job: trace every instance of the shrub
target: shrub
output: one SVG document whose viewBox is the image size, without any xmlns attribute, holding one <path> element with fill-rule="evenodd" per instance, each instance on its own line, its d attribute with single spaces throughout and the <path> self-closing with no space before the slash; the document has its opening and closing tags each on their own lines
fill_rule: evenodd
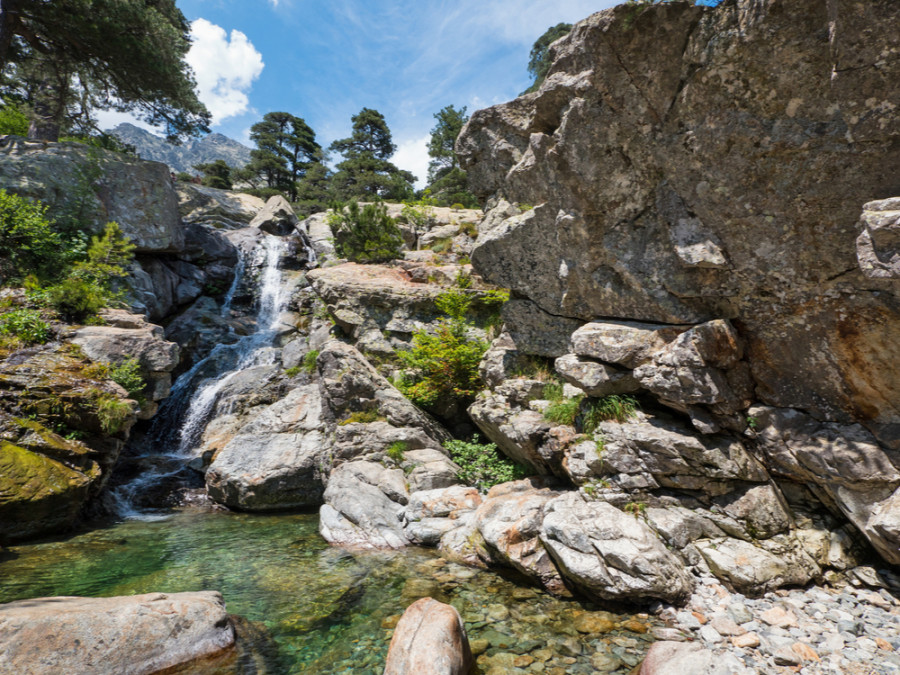
<svg viewBox="0 0 900 675">
<path fill-rule="evenodd" d="M 319 350 L 311 350 L 304 355 L 303 361 L 301 366 L 303 371 L 311 375 L 315 371 L 318 355 L 319 357 Z"/>
<path fill-rule="evenodd" d="M 460 224 L 460 232 L 466 235 L 471 238 L 477 238 L 478 234 L 478 229 L 476 224 L 472 222 L 464 222 Z"/>
<path fill-rule="evenodd" d="M 453 210 L 464 210 L 466 207 L 462 204 L 457 202 L 453 204 L 449 207 Z"/>
<path fill-rule="evenodd" d="M 143 376 L 139 362 L 137 358 L 132 357 L 125 360 L 110 369 L 110 373 L 109 378 L 124 388 L 128 393 L 130 398 L 143 402 L 143 393 L 146 388 L 147 384 Z"/>
<path fill-rule="evenodd" d="M 0 134 L 4 135 L 8 134 L 22 136 L 27 136 L 29 125 L 29 119 L 13 101 L 5 100 L 0 108 Z"/>
<path fill-rule="evenodd" d="M 300 366 L 292 366 L 294 367 L 286 368 L 284 372 L 287 377 L 292 378 L 298 375 L 301 370 Z"/>
<path fill-rule="evenodd" d="M 120 399 L 111 394 L 98 392 L 94 397 L 93 404 L 103 432 L 107 434 L 115 434 L 121 429 L 124 423 L 132 413 L 131 407 L 127 402 Z"/>
<path fill-rule="evenodd" d="M 410 350 L 397 353 L 400 361 L 414 372 L 413 380 L 401 379 L 398 386 L 402 392 L 416 404 L 425 407 L 435 406 L 443 397 L 463 402 L 472 400 L 482 385 L 477 367 L 488 347 L 487 342 L 469 337 L 471 325 L 465 318 L 472 298 L 464 292 L 453 290 L 439 295 L 435 301 L 436 306 L 451 318 L 439 320 L 435 334 L 430 334 L 424 330 L 416 331 L 413 336 L 413 345 Z"/>
<path fill-rule="evenodd" d="M 344 209 L 336 212 L 328 219 L 333 231 L 336 252 L 342 257 L 355 262 L 366 263 L 386 262 L 400 257 L 400 250 L 403 243 L 402 235 L 392 218 L 388 215 L 386 206 L 382 203 L 368 204 L 361 208 L 356 201 L 351 201 Z"/>
<path fill-rule="evenodd" d="M 0 281 L 6 283 L 12 280 L 19 280 L 33 273 L 42 279 L 52 278 L 67 265 L 64 243 L 45 215 L 47 207 L 0 189 Z"/>
<path fill-rule="evenodd" d="M 47 342 L 53 334 L 49 325 L 43 321 L 39 312 L 31 309 L 19 309 L 3 314 L 0 318 L 0 334 L 15 337 L 26 343 L 35 343 L 42 344 Z"/>
<path fill-rule="evenodd" d="M 485 491 L 498 484 L 521 479 L 530 474 L 529 470 L 525 467 L 516 463 L 499 453 L 495 444 L 479 444 L 477 435 L 469 442 L 453 440 L 447 442 L 443 445 L 450 453 L 452 459 L 460 468 L 457 477 L 466 484 L 477 488 L 481 491 Z"/>
</svg>

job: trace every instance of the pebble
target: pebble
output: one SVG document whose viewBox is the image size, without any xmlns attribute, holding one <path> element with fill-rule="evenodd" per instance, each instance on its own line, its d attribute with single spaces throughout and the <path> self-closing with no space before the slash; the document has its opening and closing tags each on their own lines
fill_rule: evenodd
<svg viewBox="0 0 900 675">
<path fill-rule="evenodd" d="M 900 675 L 900 601 L 883 588 L 876 592 L 869 588 L 846 586 L 838 591 L 830 588 L 784 589 L 756 598 L 749 598 L 737 593 L 730 594 L 719 584 L 703 581 L 697 584 L 685 610 L 662 604 L 654 608 L 657 616 L 672 628 L 653 627 L 648 637 L 661 640 L 694 639 L 716 654 L 720 665 L 732 661 L 750 672 L 763 673 L 781 672 L 783 667 L 790 667 L 803 675 Z M 830 584 L 845 583 L 839 578 L 828 578 Z"/>
</svg>

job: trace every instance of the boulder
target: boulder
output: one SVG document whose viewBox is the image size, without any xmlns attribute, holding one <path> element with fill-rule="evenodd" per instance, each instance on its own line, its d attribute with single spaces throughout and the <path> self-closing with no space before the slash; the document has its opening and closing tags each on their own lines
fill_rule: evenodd
<svg viewBox="0 0 900 675">
<path fill-rule="evenodd" d="M 497 444 L 500 451 L 514 461 L 530 467 L 542 474 L 553 475 L 556 465 L 555 459 L 543 449 L 549 439 L 549 433 L 554 424 L 546 420 L 540 412 L 511 405 L 509 399 L 499 394 L 486 393 L 480 396 L 468 409 L 469 415 L 489 440 Z"/>
<path fill-rule="evenodd" d="M 427 597 L 418 600 L 407 608 L 394 631 L 387 656 L 384 675 L 468 675 L 474 663 L 462 619 L 454 607 Z"/>
<path fill-rule="evenodd" d="M 170 669 L 220 652 L 234 645 L 235 633 L 220 592 L 206 591 L 191 593 L 154 593 L 123 597 L 97 598 L 65 597 L 36 598 L 0 605 L 0 672 L 27 675 L 48 675 L 52 673 L 74 673 L 148 675 Z"/>
<path fill-rule="evenodd" d="M 566 579 L 589 595 L 607 600 L 634 601 L 656 598 L 671 602 L 681 601 L 691 592 L 692 584 L 681 560 L 667 549 L 651 530 L 635 515 L 627 514 L 606 502 L 587 502 L 579 493 L 567 493 L 547 503 L 540 529 L 540 540 Z"/>
<path fill-rule="evenodd" d="M 696 546 L 714 574 L 739 592 L 753 594 L 761 594 L 786 585 L 804 585 L 819 577 L 821 571 L 817 564 L 800 547 L 792 542 L 787 546 L 780 546 L 777 541 L 770 545 L 774 551 L 769 551 L 752 543 L 731 538 L 696 541 Z"/>
<path fill-rule="evenodd" d="M 207 491 L 213 499 L 230 507 L 243 510 L 264 511 L 320 505 L 322 501 L 328 470 L 328 447 L 322 420 L 321 399 L 317 385 L 308 385 L 293 390 L 284 398 L 255 414 L 251 422 L 242 426 L 238 435 L 232 438 L 215 456 L 206 474 Z"/>
<path fill-rule="evenodd" d="M 615 394 L 623 394 L 634 393 L 640 389 L 640 385 L 628 370 L 620 370 L 606 364 L 601 363 L 573 354 L 567 354 L 556 359 L 554 365 L 556 372 L 567 382 L 583 390 L 586 395 L 594 397 L 602 397 Z"/>
<path fill-rule="evenodd" d="M 385 548 L 402 548 L 410 543 L 402 525 L 402 518 L 408 498 L 404 474 L 400 469 L 388 469 L 377 463 L 362 461 L 344 463 L 332 472 L 324 495 L 325 503 L 320 510 L 319 533 L 330 543 L 356 548 L 370 549 Z"/>
<path fill-rule="evenodd" d="M 283 196 L 275 195 L 267 201 L 263 209 L 258 212 L 249 225 L 269 234 L 284 236 L 294 232 L 299 222 L 290 205 Z"/>
<path fill-rule="evenodd" d="M 41 201 L 49 206 L 47 217 L 62 221 L 76 213 L 81 224 L 96 234 L 101 234 L 107 222 L 116 221 L 126 236 L 135 244 L 137 253 L 177 252 L 183 247 L 185 239 L 176 196 L 168 169 L 163 163 L 151 162 L 73 142 L 53 143 L 36 142 L 8 135 L 0 144 L 0 188 Z"/>
<path fill-rule="evenodd" d="M 475 525 L 495 562 L 516 569 L 551 592 L 560 595 L 569 595 L 564 582 L 540 538 L 545 505 L 561 494 L 537 478 L 497 485 L 489 491 L 484 501 L 478 508 L 475 515 Z"/>
<path fill-rule="evenodd" d="M 859 266 L 866 277 L 876 279 L 893 279 L 900 278 L 900 198 L 894 198 L 865 203 L 858 227 L 862 230 L 856 241 Z"/>
<path fill-rule="evenodd" d="M 179 210 L 186 223 L 202 223 L 212 228 L 230 230 L 246 227 L 265 206 L 265 201 L 250 194 L 217 189 L 185 182 L 178 182 L 176 187 L 179 201 Z"/>
</svg>

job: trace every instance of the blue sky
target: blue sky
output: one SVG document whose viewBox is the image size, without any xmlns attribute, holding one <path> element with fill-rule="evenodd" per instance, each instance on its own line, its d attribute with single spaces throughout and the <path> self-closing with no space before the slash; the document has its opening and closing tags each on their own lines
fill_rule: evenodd
<svg viewBox="0 0 900 675">
<path fill-rule="evenodd" d="M 213 129 L 246 143 L 249 127 L 269 111 L 286 111 L 304 118 L 316 132 L 322 146 L 350 134 L 350 117 L 365 106 L 383 112 L 400 149 L 393 161 L 424 179 L 428 161 L 424 146 L 434 122 L 432 115 L 446 105 L 467 106 L 470 111 L 513 98 L 531 83 L 526 68 L 531 44 L 549 27 L 561 21 L 573 23 L 617 2 L 611 0 L 331 0 L 178 0 L 178 6 L 193 25 L 194 46 L 189 59 L 196 71 L 201 97 L 216 117 Z M 104 126 L 121 121 L 111 114 L 100 118 Z"/>
</svg>

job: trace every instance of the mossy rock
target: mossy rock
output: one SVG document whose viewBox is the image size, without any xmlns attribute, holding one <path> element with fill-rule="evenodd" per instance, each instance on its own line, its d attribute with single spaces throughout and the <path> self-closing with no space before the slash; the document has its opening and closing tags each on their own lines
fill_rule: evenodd
<svg viewBox="0 0 900 675">
<path fill-rule="evenodd" d="M 99 477 L 99 469 L 94 465 L 94 470 L 86 473 L 67 466 L 59 461 L 31 451 L 3 440 L 0 444 L 0 542 L 15 541 L 58 530 L 70 526 L 76 519 L 89 491 L 92 481 Z"/>
</svg>

